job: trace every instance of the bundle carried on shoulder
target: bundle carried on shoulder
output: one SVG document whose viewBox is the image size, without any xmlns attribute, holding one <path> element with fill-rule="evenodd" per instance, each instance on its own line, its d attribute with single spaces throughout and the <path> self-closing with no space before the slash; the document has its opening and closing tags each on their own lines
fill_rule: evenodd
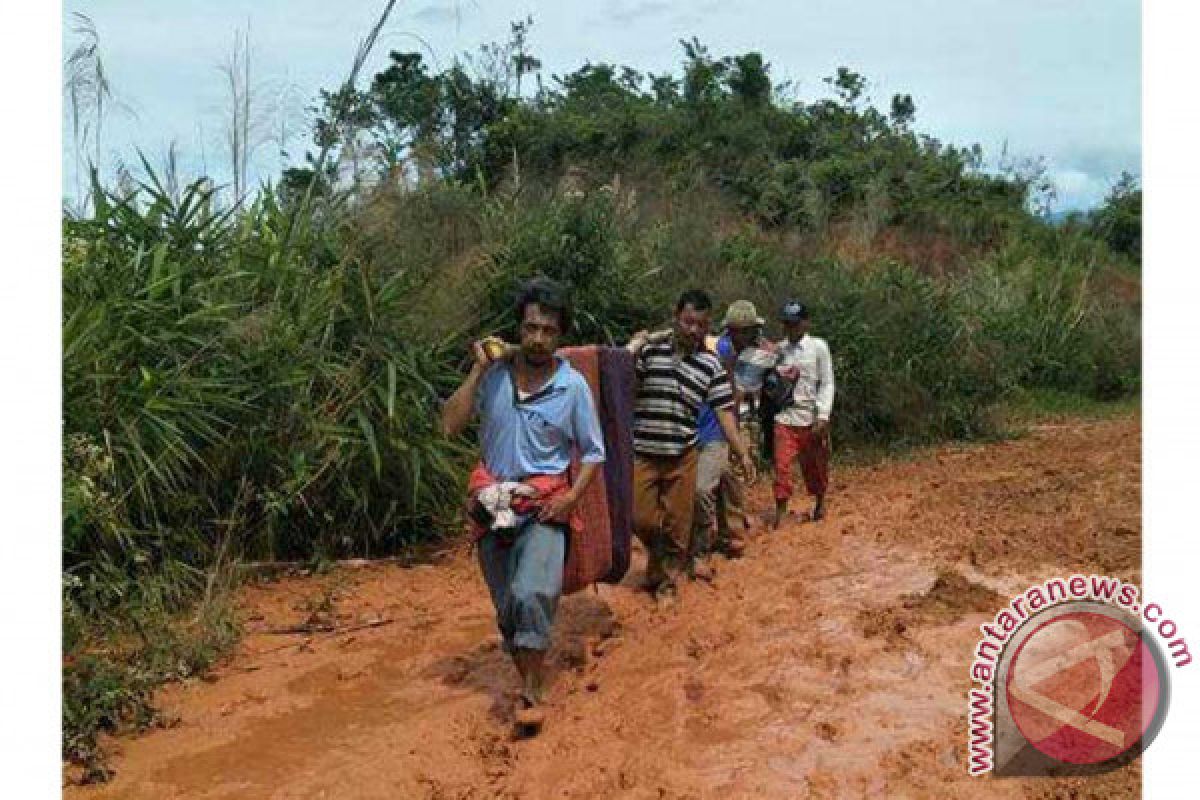
<svg viewBox="0 0 1200 800">
<path fill-rule="evenodd" d="M 573 593 L 597 582 L 618 583 L 628 570 L 631 556 L 633 451 L 632 421 L 635 396 L 635 378 L 633 356 L 624 348 L 597 346 L 565 347 L 558 351 L 586 380 L 593 396 L 604 439 L 606 460 L 581 497 L 577 509 L 582 520 L 582 530 L 573 530 L 568 546 L 563 578 L 563 594 Z M 580 462 L 574 454 L 569 477 L 574 481 L 580 469 Z"/>
</svg>

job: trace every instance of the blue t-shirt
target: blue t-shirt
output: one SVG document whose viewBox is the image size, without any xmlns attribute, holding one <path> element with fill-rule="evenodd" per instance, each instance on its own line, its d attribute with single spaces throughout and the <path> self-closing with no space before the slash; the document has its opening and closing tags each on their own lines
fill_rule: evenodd
<svg viewBox="0 0 1200 800">
<path fill-rule="evenodd" d="M 716 442 L 723 442 L 725 438 L 715 414 L 709 405 L 703 403 L 697 418 L 697 446 L 702 446 Z M 733 346 L 728 334 L 723 334 L 717 341 L 716 351 L 723 363 L 734 356 Z"/>
<path fill-rule="evenodd" d="M 481 417 L 480 436 L 484 466 L 499 480 L 519 480 L 532 475 L 564 473 L 569 466 L 573 448 L 578 446 L 582 463 L 601 463 L 605 458 L 603 439 L 591 392 L 584 377 L 559 357 L 559 367 L 545 386 L 523 401 L 519 402 L 509 366 L 503 363 L 493 365 L 484 376 L 476 396 L 475 408 Z"/>
</svg>

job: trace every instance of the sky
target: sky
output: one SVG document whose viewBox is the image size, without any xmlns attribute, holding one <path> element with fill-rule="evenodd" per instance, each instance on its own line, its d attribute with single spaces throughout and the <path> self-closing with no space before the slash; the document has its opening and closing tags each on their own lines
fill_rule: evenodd
<svg viewBox="0 0 1200 800">
<path fill-rule="evenodd" d="M 822 79 L 845 65 L 869 78 L 869 97 L 884 110 L 895 92 L 911 93 L 917 107 L 916 129 L 951 144 L 982 144 L 987 162 L 995 167 L 1006 152 L 1009 159 L 1043 158 L 1057 190 L 1056 210 L 1088 209 L 1098 204 L 1123 170 L 1141 174 L 1141 8 L 1137 0 L 767 0 L 737 3 L 708 0 L 581 0 L 549 2 L 490 0 L 400 0 L 364 73 L 363 85 L 386 63 L 388 49 L 419 50 L 440 67 L 487 42 L 508 40 L 510 21 L 533 16 L 530 51 L 543 62 L 544 79 L 595 62 L 626 64 L 645 72 L 679 72 L 683 56 L 677 40 L 697 35 L 716 57 L 759 50 L 770 64 L 775 81 L 791 80 L 799 100 L 826 96 Z M 228 157 L 222 142 L 227 90 L 220 66 L 228 60 L 236 31 L 249 31 L 252 77 L 263 107 L 287 110 L 263 113 L 263 134 L 290 125 L 290 159 L 299 161 L 311 140 L 303 130 L 303 108 L 346 77 L 357 45 L 384 7 L 382 0 L 176 0 L 66 0 L 63 19 L 63 54 L 77 42 L 72 12 L 88 14 L 99 32 L 101 53 L 115 96 L 128 108 L 115 110 L 105 123 L 100 156 L 105 169 L 120 159 L 134 164 L 139 147 L 156 164 L 174 141 L 184 172 L 228 180 Z M 277 175 L 285 160 L 277 144 L 265 143 L 255 153 L 252 172 L 262 180 Z M 62 191 L 70 196 L 76 187 L 75 159 L 64 103 Z"/>
</svg>

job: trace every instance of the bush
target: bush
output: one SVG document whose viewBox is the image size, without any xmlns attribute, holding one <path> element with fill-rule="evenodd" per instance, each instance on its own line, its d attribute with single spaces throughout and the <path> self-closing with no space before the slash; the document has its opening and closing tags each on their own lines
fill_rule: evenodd
<svg viewBox="0 0 1200 800">
<path fill-rule="evenodd" d="M 630 333 L 661 318 L 664 305 L 655 276 L 657 270 L 641 262 L 630 248 L 611 193 L 601 191 L 582 198 L 552 198 L 527 210 L 518 210 L 498 232 L 500 238 L 490 252 L 490 262 L 479 278 L 486 286 L 480 330 L 499 329 L 515 340 L 513 304 L 521 283 L 536 275 L 546 275 L 570 288 L 575 308 L 575 329 L 571 341 L 613 343 L 625 340 Z"/>
</svg>

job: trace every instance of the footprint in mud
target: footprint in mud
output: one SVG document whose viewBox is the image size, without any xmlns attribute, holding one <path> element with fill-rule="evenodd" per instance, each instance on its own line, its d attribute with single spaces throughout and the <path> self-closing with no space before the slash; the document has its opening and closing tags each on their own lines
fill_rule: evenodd
<svg viewBox="0 0 1200 800">
<path fill-rule="evenodd" d="M 818 736 L 822 739 L 829 742 L 835 742 L 842 737 L 842 731 L 841 726 L 833 722 L 827 720 L 816 723 L 815 730 Z"/>
<path fill-rule="evenodd" d="M 794 581 L 789 583 L 785 591 L 786 596 L 792 600 L 796 601 L 797 605 L 804 605 L 811 597 L 811 592 L 808 581 Z"/>
<path fill-rule="evenodd" d="M 777 685 L 764 683 L 760 683 L 749 686 L 750 690 L 760 695 L 766 702 L 769 708 L 772 713 L 777 713 L 783 709 L 787 700 L 787 695 L 785 690 L 781 687 Z"/>
</svg>

